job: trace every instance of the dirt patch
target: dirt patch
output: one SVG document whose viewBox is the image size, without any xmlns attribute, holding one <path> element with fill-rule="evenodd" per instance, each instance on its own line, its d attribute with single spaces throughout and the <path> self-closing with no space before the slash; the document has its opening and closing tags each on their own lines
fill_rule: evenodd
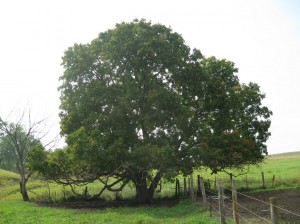
<svg viewBox="0 0 300 224">
<path fill-rule="evenodd" d="M 262 222 L 259 223 L 270 223 L 270 206 L 269 202 L 271 197 L 276 197 L 279 209 L 279 223 L 300 224 L 300 191 L 294 190 L 280 190 L 278 191 L 269 191 L 253 193 L 248 193 L 238 194 L 238 208 L 240 216 L 249 219 L 253 218 Z M 228 197 L 225 201 L 226 211 L 226 215 L 232 217 L 232 203 L 230 193 L 229 193 Z M 218 212 L 218 202 L 215 200 L 211 200 L 211 205 L 214 212 Z"/>
<path fill-rule="evenodd" d="M 100 200 L 79 200 L 69 201 L 58 203 L 39 203 L 40 206 L 55 207 L 59 208 L 76 209 L 84 210 L 101 209 L 115 207 L 115 208 L 120 207 L 138 207 L 142 205 L 138 204 L 135 200 L 120 200 L 116 201 L 112 200 L 104 200 L 98 199 Z M 148 204 L 141 206 L 160 207 L 171 207 L 176 205 L 180 201 L 177 199 L 161 199 L 159 200 L 155 200 Z"/>
</svg>

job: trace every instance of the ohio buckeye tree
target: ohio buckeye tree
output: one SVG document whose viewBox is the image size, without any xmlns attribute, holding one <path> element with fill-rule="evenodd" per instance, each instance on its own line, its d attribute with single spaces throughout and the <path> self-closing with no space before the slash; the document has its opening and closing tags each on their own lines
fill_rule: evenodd
<svg viewBox="0 0 300 224">
<path fill-rule="evenodd" d="M 55 179 L 64 179 L 74 183 L 91 182 L 100 178 L 114 177 L 121 187 L 130 182 L 134 184 L 136 191 L 136 198 L 139 203 L 146 203 L 152 200 L 156 188 L 161 178 L 171 178 L 181 173 L 185 175 L 200 167 L 210 167 L 214 173 L 229 168 L 237 168 L 249 164 L 255 164 L 261 161 L 267 152 L 266 143 L 269 133 L 271 111 L 261 103 L 265 96 L 255 83 L 243 84 L 239 81 L 234 63 L 224 59 L 220 60 L 213 57 L 205 58 L 199 49 L 190 49 L 181 36 L 170 28 L 160 24 L 153 24 L 144 20 L 134 20 L 133 22 L 117 24 L 114 28 L 101 33 L 97 38 L 86 44 L 76 44 L 65 51 L 63 58 L 64 73 L 60 78 L 62 84 L 59 88 L 61 95 L 61 133 L 65 136 L 68 147 L 55 153 L 49 164 L 53 169 L 47 174 Z M 107 190 L 114 190 L 111 185 L 106 185 Z"/>
</svg>

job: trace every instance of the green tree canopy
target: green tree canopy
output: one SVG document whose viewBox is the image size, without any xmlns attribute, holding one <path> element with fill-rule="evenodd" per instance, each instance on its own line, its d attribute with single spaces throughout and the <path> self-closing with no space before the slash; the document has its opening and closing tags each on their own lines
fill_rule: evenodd
<svg viewBox="0 0 300 224">
<path fill-rule="evenodd" d="M 91 181 L 103 177 L 113 176 L 124 183 L 132 181 L 136 187 L 138 201 L 142 203 L 151 200 L 155 189 L 162 176 L 171 177 L 179 173 L 188 174 L 196 168 L 206 166 L 217 172 L 229 167 L 240 167 L 246 164 L 254 164 L 260 162 L 267 151 L 265 143 L 269 136 L 270 118 L 271 112 L 261 102 L 265 96 L 261 93 L 257 84 L 241 84 L 236 74 L 237 70 L 232 62 L 213 58 L 205 58 L 198 49 L 191 50 L 180 35 L 165 26 L 136 19 L 134 22 L 117 24 L 115 28 L 99 34 L 98 38 L 87 44 L 76 44 L 65 52 L 62 64 L 66 70 L 60 79 L 62 83 L 59 89 L 61 93 L 61 128 L 68 145 L 67 149 L 55 153 L 49 161 L 52 171 L 48 173 L 52 178 L 77 182 Z"/>
<path fill-rule="evenodd" d="M 2 135 L 0 138 L 0 168 L 6 170 L 14 172 L 16 172 L 16 160 L 14 152 L 11 148 L 8 140 L 6 136 Z"/>
</svg>

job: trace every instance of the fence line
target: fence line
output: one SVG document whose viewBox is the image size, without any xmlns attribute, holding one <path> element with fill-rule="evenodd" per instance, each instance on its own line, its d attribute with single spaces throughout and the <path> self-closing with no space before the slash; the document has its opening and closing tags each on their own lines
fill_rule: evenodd
<svg viewBox="0 0 300 224">
<path fill-rule="evenodd" d="M 256 198 L 250 196 L 239 192 L 236 192 L 239 194 L 246 197 L 250 198 L 250 199 L 258 201 L 267 205 L 270 205 L 270 203 Z M 279 206 L 275 205 L 272 205 L 275 207 L 290 214 L 294 215 L 298 217 L 300 217 L 300 215 L 290 211 Z M 224 187 L 224 189 L 231 191 L 231 189 L 227 188 Z"/>
<path fill-rule="evenodd" d="M 258 218 L 263 220 L 264 221 L 269 224 L 270 223 L 271 223 L 270 221 L 258 215 L 245 207 L 239 204 L 238 205 L 243 208 L 244 208 L 244 209 Z M 238 213 L 238 216 L 242 219 L 248 223 L 252 223 L 251 222 L 247 220 L 248 219 L 242 216 L 242 215 Z M 233 211 L 234 210 L 229 207 L 225 205 L 226 209 L 230 210 L 232 213 Z M 222 215 L 221 214 L 220 212 L 214 212 L 217 213 L 218 215 Z M 219 199 L 212 199 L 216 201 Z M 229 198 L 228 200 L 230 200 Z"/>
<path fill-rule="evenodd" d="M 235 177 L 236 182 L 239 183 L 239 186 L 247 189 L 256 188 L 275 188 L 276 186 L 283 185 L 290 186 L 294 180 L 294 176 L 286 175 L 278 175 L 276 176 L 272 174 L 268 173 L 260 172 L 261 175 L 249 174 L 242 175 Z M 230 181 L 230 177 L 234 176 L 234 175 L 219 173 L 221 174 L 217 174 L 212 178 L 215 180 L 211 180 L 210 179 L 209 184 L 213 181 L 214 183 L 214 189 L 216 189 L 217 182 L 216 180 L 222 180 L 226 186 Z M 300 179 L 299 177 L 296 181 L 300 184 Z"/>
<path fill-rule="evenodd" d="M 242 205 L 238 203 L 237 202 L 238 206 L 239 206 L 244 209 L 258 218 L 259 218 L 267 222 L 268 223 L 272 223 L 270 221 L 260 216 L 254 212 L 253 212 L 249 209 Z"/>
<path fill-rule="evenodd" d="M 222 216 L 225 220 L 226 217 L 227 216 L 222 214 L 218 211 L 211 211 L 218 216 Z"/>
<path fill-rule="evenodd" d="M 237 194 L 240 194 L 241 195 L 249 198 L 260 202 L 265 204 L 270 205 L 270 203 L 266 202 L 256 198 L 250 196 L 239 192 L 237 190 Z M 224 189 L 231 191 L 231 189 L 227 188 Z"/>
<path fill-rule="evenodd" d="M 253 212 L 249 209 L 245 207 L 238 203 L 237 204 L 244 209 L 258 218 L 261 219 L 267 223 L 271 223 L 270 221 L 264 218 Z M 238 216 L 248 223 L 252 223 L 251 222 L 247 220 L 248 219 L 242 216 L 242 215 L 238 213 Z M 218 198 L 213 198 L 210 196 L 209 196 L 212 200 L 217 201 L 220 199 Z M 228 210 L 233 211 L 233 209 L 225 205 L 225 206 Z M 207 192 L 217 195 L 215 192 L 210 191 L 206 190 Z M 229 198 L 225 198 L 228 200 L 232 202 L 233 201 Z M 213 212 L 216 213 L 219 215 L 221 215 L 221 213 L 219 212 Z"/>
<path fill-rule="evenodd" d="M 209 205 L 203 206 L 210 209 L 210 214 L 213 213 L 219 215 L 221 223 L 225 220 L 226 215 L 224 212 L 223 215 L 221 210 L 225 208 L 229 211 L 230 211 L 234 212 L 234 208 L 230 208 L 224 204 L 222 204 L 223 208 L 221 208 L 219 204 L 219 210 L 221 211 L 212 211 L 211 203 L 212 199 L 213 201 L 217 201 L 223 198 L 228 200 L 232 203 L 233 203 L 233 199 L 232 201 L 229 197 L 224 197 L 224 195 L 220 194 L 218 196 L 218 193 L 205 189 L 203 182 L 204 182 L 203 177 L 199 182 L 199 176 L 198 179 L 198 185 L 194 188 L 197 189 L 197 192 L 200 196 L 201 192 L 203 196 L 203 191 L 208 193 L 207 198 L 208 196 L 210 205 L 208 206 Z M 269 224 L 270 223 L 278 223 L 263 217 L 252 211 L 243 205 L 235 201 L 236 205 L 245 211 L 257 218 Z M 248 198 L 259 202 L 266 205 L 271 206 L 271 203 L 256 198 L 242 193 L 235 190 L 237 194 L 241 195 Z M 290 211 L 275 204 L 274 206 L 272 203 L 272 206 L 281 210 L 289 214 L 293 215 L 297 217 L 300 217 L 300 215 L 294 212 Z M 251 223 L 251 222 L 247 220 L 247 219 L 237 212 L 236 215 L 241 218 L 244 222 Z M 233 193 L 233 189 L 230 189 L 222 186 L 222 188 L 227 190 Z M 239 223 L 239 221 L 234 220 L 235 223 Z M 210 190 L 210 182 L 208 185 Z M 200 187 L 199 184 L 200 184 L 202 185 Z M 206 203 L 208 203 L 207 200 Z M 234 216 L 234 214 L 231 215 Z"/>
<path fill-rule="evenodd" d="M 236 204 L 245 210 L 252 214 L 258 218 L 262 219 L 263 220 L 268 223 L 272 223 L 270 221 L 260 216 L 246 207 L 237 202 L 236 203 Z M 227 206 L 226 207 L 231 211 L 233 211 L 233 209 L 232 209 Z M 231 202 L 232 202 L 234 201 L 229 198 L 226 199 L 229 200 Z M 240 214 L 238 215 L 241 217 L 242 217 Z"/>
<path fill-rule="evenodd" d="M 290 214 L 295 215 L 295 216 L 300 217 L 300 215 L 285 209 L 276 205 L 272 205 L 275 207 Z"/>
</svg>

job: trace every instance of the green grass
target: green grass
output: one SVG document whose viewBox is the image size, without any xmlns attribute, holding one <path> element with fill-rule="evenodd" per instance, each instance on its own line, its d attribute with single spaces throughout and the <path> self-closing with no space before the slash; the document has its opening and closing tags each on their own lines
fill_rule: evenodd
<svg viewBox="0 0 300 224">
<path fill-rule="evenodd" d="M 205 223 L 210 224 L 219 222 L 217 217 L 210 218 L 208 212 L 204 211 L 199 204 L 193 204 L 188 200 L 184 200 L 172 207 L 153 207 L 147 206 L 132 208 L 133 207 L 112 208 L 88 210 L 89 209 L 80 210 L 62 209 L 45 207 L 41 207 L 34 203 L 26 203 L 21 201 L 21 195 L 19 192 L 19 176 L 11 172 L 0 170 L 0 223 L 94 223 L 194 223 Z M 237 188 L 245 187 L 245 178 L 247 177 L 248 183 L 251 190 L 256 190 L 261 188 L 261 171 L 265 174 L 266 185 L 268 189 L 300 188 L 300 152 L 269 156 L 260 166 L 251 166 L 247 175 L 237 177 Z M 35 200 L 43 200 L 57 202 L 64 196 L 70 195 L 70 189 L 56 184 L 39 181 L 34 179 L 28 182 L 28 189 L 30 197 Z M 229 183 L 229 175 L 221 172 L 217 175 L 210 175 L 209 171 L 202 170 L 194 172 L 194 179 L 196 183 L 196 175 L 202 175 L 206 180 L 210 179 L 211 186 L 213 187 L 215 178 L 222 181 Z M 172 196 L 174 193 L 174 183 L 164 182 L 161 194 L 156 192 L 156 198 L 160 198 L 166 196 Z M 123 197 L 131 198 L 135 195 L 132 186 L 127 186 L 122 193 Z M 90 193 L 96 193 L 100 188 L 99 182 L 88 185 L 88 189 Z M 104 196 L 108 200 L 114 200 L 115 194 L 108 191 Z M 75 187 L 78 193 L 83 192 L 84 187 Z M 274 174 L 275 180 L 272 187 L 272 180 Z M 183 177 L 179 176 L 182 185 Z"/>
<path fill-rule="evenodd" d="M 237 187 L 245 189 L 247 187 L 253 190 L 262 188 L 262 172 L 264 173 L 265 181 L 265 187 L 268 189 L 277 189 L 296 188 L 300 188 L 300 152 L 294 152 L 292 153 L 287 153 L 272 155 L 267 157 L 262 164 L 260 164 L 257 166 L 254 165 L 250 166 L 249 172 L 243 175 L 234 178 L 237 182 Z M 219 181 L 220 180 L 224 182 L 228 187 L 230 184 L 230 179 L 228 174 L 221 172 L 216 175 L 211 175 L 209 170 L 203 170 L 201 171 L 196 171 L 194 175 L 198 174 L 203 177 L 207 181 L 209 180 L 212 187 L 215 185 L 215 180 Z M 238 171 L 230 170 L 234 175 L 238 175 L 240 173 Z M 275 180 L 273 183 L 273 174 L 275 176 Z"/>
<path fill-rule="evenodd" d="M 43 224 L 50 223 L 58 223 L 62 224 L 66 223 L 70 223 L 74 224 L 79 223 L 92 223 L 90 224 L 99 223 L 115 223 L 120 224 L 133 223 L 140 224 L 144 223 L 155 224 L 159 223 L 163 224 L 174 223 L 189 224 L 187 223 L 210 224 L 218 224 L 218 218 L 210 218 L 208 212 L 203 210 L 199 205 L 193 204 L 188 200 L 184 200 L 172 207 L 152 207 L 146 206 L 134 208 L 125 207 L 121 208 L 109 208 L 101 210 L 79 210 L 63 209 L 40 207 L 36 204 L 32 203 L 9 201 L 0 201 L 0 223 L 6 224 L 9 223 L 39 223 Z"/>
<path fill-rule="evenodd" d="M 259 171 L 263 171 L 266 174 L 274 175 L 280 177 L 284 178 L 291 177 L 297 177 L 299 176 L 300 166 L 300 152 L 296 152 L 292 153 L 287 153 L 268 156 L 264 162 L 261 166 L 255 169 L 253 166 L 250 171 L 249 175 L 254 175 L 258 173 Z"/>
<path fill-rule="evenodd" d="M 18 183 L 20 179 L 19 175 L 15 173 L 4 170 L 1 170 L 0 168 L 0 188 L 14 185 Z"/>
</svg>

